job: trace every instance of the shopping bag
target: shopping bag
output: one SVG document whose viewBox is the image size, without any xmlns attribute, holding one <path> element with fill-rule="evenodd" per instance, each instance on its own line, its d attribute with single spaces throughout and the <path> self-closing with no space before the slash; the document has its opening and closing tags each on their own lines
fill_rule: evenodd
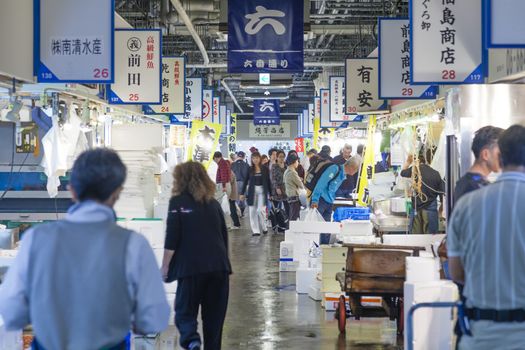
<svg viewBox="0 0 525 350">
<path fill-rule="evenodd" d="M 221 202 L 221 207 L 223 211 L 224 215 L 229 215 L 231 214 L 229 200 L 227 195 L 225 193 L 222 197 Z"/>
<path fill-rule="evenodd" d="M 309 208 L 311 209 L 307 209 L 304 216 L 301 220 L 301 221 L 310 222 L 323 222 L 325 221 L 323 217 L 320 213 L 316 208 Z"/>
<path fill-rule="evenodd" d="M 283 206 L 282 201 L 278 206 L 274 206 L 270 211 L 269 215 L 269 219 L 271 223 L 273 231 L 276 232 L 284 232 L 289 229 L 289 220 L 288 216 L 285 211 L 282 207 Z"/>
<path fill-rule="evenodd" d="M 298 194 L 301 205 L 301 206 L 306 207 L 308 206 L 307 197 L 308 197 L 307 190 L 303 188 L 298 190 Z"/>
</svg>

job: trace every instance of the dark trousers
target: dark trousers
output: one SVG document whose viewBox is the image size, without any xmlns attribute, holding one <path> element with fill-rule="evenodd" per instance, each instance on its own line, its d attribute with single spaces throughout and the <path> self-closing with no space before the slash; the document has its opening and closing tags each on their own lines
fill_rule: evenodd
<svg viewBox="0 0 525 350">
<path fill-rule="evenodd" d="M 222 331 L 227 309 L 229 294 L 229 274 L 226 272 L 215 272 L 183 278 L 178 280 L 178 284 L 175 305 L 175 321 L 181 337 L 180 344 L 185 349 L 194 341 L 200 341 L 200 337 L 198 333 L 198 323 L 197 319 L 200 306 L 203 326 L 204 349 L 209 350 L 221 350 Z"/>
<path fill-rule="evenodd" d="M 239 227 L 241 226 L 237 211 L 236 202 L 235 200 L 229 200 L 230 206 L 230 215 L 232 219 L 233 223 L 234 226 Z"/>
<path fill-rule="evenodd" d="M 318 206 L 318 210 L 326 222 L 331 222 L 333 209 L 333 204 L 327 202 L 321 197 L 319 200 Z M 322 244 L 329 244 L 330 240 L 331 234 L 320 233 L 320 239 L 319 243 Z"/>
<path fill-rule="evenodd" d="M 238 200 L 237 203 L 238 204 L 241 211 L 241 215 L 244 215 L 245 210 L 247 206 L 246 201 L 247 200 Z M 243 189 L 244 182 L 240 181 L 237 181 L 237 185 L 238 193 L 241 194 Z"/>
<path fill-rule="evenodd" d="M 301 205 L 300 201 L 298 199 L 293 201 L 288 202 L 289 210 L 289 219 L 290 221 L 294 221 L 299 220 L 300 217 Z"/>
</svg>

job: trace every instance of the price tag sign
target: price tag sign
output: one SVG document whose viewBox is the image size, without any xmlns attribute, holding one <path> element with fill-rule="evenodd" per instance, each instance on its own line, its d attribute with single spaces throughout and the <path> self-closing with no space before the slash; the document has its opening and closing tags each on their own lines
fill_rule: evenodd
<svg viewBox="0 0 525 350">
<path fill-rule="evenodd" d="M 202 119 L 203 111 L 203 82 L 202 78 L 187 78 L 186 81 L 186 113 L 184 119 L 185 121 L 200 120 Z"/>
<path fill-rule="evenodd" d="M 105 0 L 67 0 L 35 0 L 35 73 L 38 83 L 114 83 L 114 2 Z M 17 28 L 13 28 L 14 33 Z"/>
<path fill-rule="evenodd" d="M 161 74 L 162 69 L 161 52 L 161 30 L 140 30 L 118 29 L 115 33 L 115 83 L 110 85 L 108 92 L 108 101 L 112 104 L 156 104 L 160 105 L 162 101 Z"/>
<path fill-rule="evenodd" d="M 144 105 L 143 109 L 146 114 L 166 114 L 183 115 L 185 107 L 185 57 L 162 57 L 162 105 Z"/>
<path fill-rule="evenodd" d="M 411 84 L 457 84 L 484 83 L 483 53 L 483 25 L 482 0 L 470 0 L 466 1 L 454 0 L 412 0 L 410 4 L 411 8 L 410 24 L 411 32 Z"/>
<path fill-rule="evenodd" d="M 346 59 L 346 110 L 347 114 L 355 114 L 379 111 L 387 107 L 385 101 L 379 98 L 379 71 L 377 58 L 365 59 Z M 353 120 L 353 117 L 348 116 L 347 120 Z"/>
<path fill-rule="evenodd" d="M 398 18 L 392 19 L 381 18 L 379 22 L 379 97 L 382 99 L 430 99 L 435 98 L 438 92 L 438 87 L 429 85 L 410 85 L 410 28 L 408 19 L 402 19 Z"/>
</svg>

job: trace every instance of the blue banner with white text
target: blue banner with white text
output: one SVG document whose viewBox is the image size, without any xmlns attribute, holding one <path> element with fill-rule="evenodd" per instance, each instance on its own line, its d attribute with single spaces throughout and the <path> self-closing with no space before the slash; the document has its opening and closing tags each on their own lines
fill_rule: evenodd
<svg viewBox="0 0 525 350">
<path fill-rule="evenodd" d="M 280 109 L 279 100 L 254 100 L 254 125 L 280 125 Z"/>
<path fill-rule="evenodd" d="M 304 5 L 303 0 L 288 0 L 284 1 L 268 0 L 228 0 L 228 73 L 257 73 L 302 72 L 304 68 L 303 44 L 304 18 Z"/>
</svg>

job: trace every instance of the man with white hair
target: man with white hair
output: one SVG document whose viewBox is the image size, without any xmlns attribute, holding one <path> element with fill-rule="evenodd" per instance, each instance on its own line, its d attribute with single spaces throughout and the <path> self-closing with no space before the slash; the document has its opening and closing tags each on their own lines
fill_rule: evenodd
<svg viewBox="0 0 525 350">
<path fill-rule="evenodd" d="M 336 193 L 336 197 L 350 198 L 353 191 L 355 187 L 355 181 L 354 176 L 347 175 L 346 178 L 341 185 Z M 342 150 L 340 155 L 336 156 L 334 159 L 334 163 L 341 165 L 343 164 L 351 158 L 352 150 L 352 146 L 349 144 L 345 144 Z"/>
</svg>

